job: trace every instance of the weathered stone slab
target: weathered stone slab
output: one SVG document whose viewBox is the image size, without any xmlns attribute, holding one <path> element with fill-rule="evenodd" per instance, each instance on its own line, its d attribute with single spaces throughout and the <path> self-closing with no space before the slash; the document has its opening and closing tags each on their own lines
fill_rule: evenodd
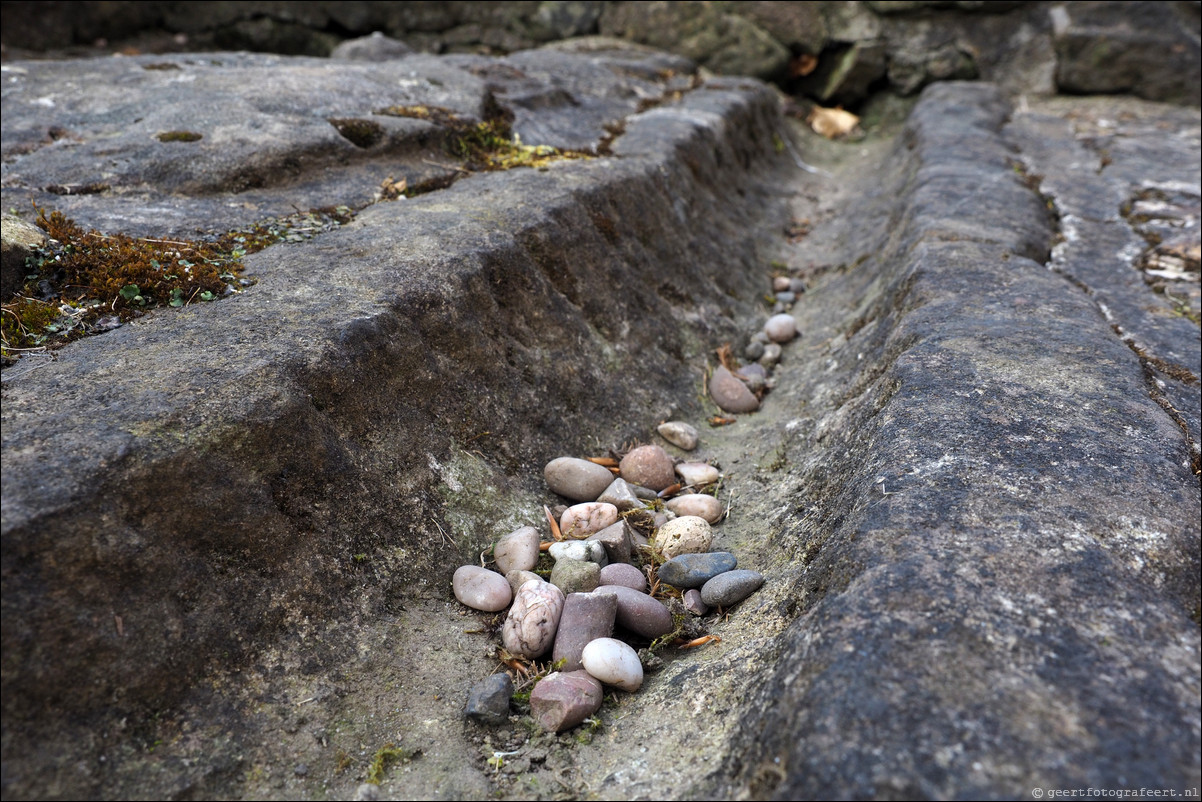
<svg viewBox="0 0 1202 802">
<path fill-rule="evenodd" d="M 247 258 L 258 284 L 237 298 L 154 315 L 59 350 L 56 360 L 18 365 L 3 374 L 4 699 L 6 794 L 38 796 L 51 787 L 99 796 L 103 775 L 48 768 L 46 754 L 64 755 L 148 709 L 169 710 L 219 672 L 274 644 L 304 652 L 311 621 L 330 622 L 317 664 L 352 646 L 332 623 L 413 593 L 448 592 L 451 569 L 476 556 L 483 543 L 450 540 L 466 509 L 479 510 L 482 489 L 514 487 L 514 474 L 536 476 L 549 455 L 577 452 L 609 420 L 615 443 L 678 410 L 705 345 L 697 330 L 730 338 L 759 296 L 757 227 L 783 156 L 775 152 L 776 100 L 761 84 L 717 81 L 639 114 L 637 105 L 676 86 L 656 58 L 611 69 L 602 54 L 546 56 L 613 87 L 614 98 L 582 96 L 581 136 L 613 99 L 616 158 L 562 161 L 547 167 L 468 176 L 445 190 L 364 209 L 353 224 L 302 244 L 276 246 Z M 149 232 L 246 221 L 284 203 L 347 200 L 336 194 L 400 155 L 384 144 L 374 167 L 323 118 L 398 100 L 449 104 L 473 114 L 519 65 L 474 58 L 398 60 L 375 66 L 217 53 L 174 70 L 143 70 L 144 59 L 72 63 L 5 63 L 5 207 L 52 200 L 86 225 Z M 257 164 L 303 154 L 299 177 L 238 193 L 237 179 Z M 225 146 L 162 157 L 153 131 L 188 124 Z M 78 183 L 95 177 L 123 189 L 82 196 L 41 194 L 47 182 Z M 67 122 L 81 137 L 17 153 L 16 144 L 35 145 L 54 121 Z M 470 517 L 469 532 L 495 532 L 511 510 L 491 507 Z M 207 782 L 184 767 L 170 782 Z M 621 375 L 624 390 L 597 394 Z M 514 118 L 538 119 L 537 103 Z"/>
</svg>

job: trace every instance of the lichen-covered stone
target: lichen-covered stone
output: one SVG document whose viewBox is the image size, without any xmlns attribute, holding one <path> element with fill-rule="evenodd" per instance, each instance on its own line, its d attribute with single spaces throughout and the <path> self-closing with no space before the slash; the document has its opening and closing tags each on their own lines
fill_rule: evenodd
<svg viewBox="0 0 1202 802">
<path fill-rule="evenodd" d="M 655 546 L 668 559 L 687 553 L 701 553 L 709 550 L 713 540 L 713 533 L 709 522 L 702 518 L 690 515 L 677 518 L 667 522 L 655 531 Z"/>
</svg>

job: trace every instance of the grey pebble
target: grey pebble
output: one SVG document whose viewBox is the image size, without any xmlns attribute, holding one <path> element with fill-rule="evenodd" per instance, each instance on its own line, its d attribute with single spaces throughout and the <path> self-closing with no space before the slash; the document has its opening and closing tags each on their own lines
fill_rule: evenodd
<svg viewBox="0 0 1202 802">
<path fill-rule="evenodd" d="M 495 725 L 504 723 L 508 720 L 510 699 L 514 691 L 513 681 L 508 673 L 491 674 L 491 676 L 474 686 L 470 691 L 464 714 L 469 718 L 483 724 Z"/>
<path fill-rule="evenodd" d="M 806 292 L 806 286 L 803 280 L 799 278 L 791 278 L 789 284 L 789 290 L 796 294 L 801 294 Z"/>
<path fill-rule="evenodd" d="M 625 520 L 619 520 L 618 522 L 604 529 L 589 536 L 587 542 L 601 543 L 608 560 L 593 560 L 605 568 L 608 563 L 628 563 L 631 558 L 632 547 L 631 528 Z"/>
<path fill-rule="evenodd" d="M 658 570 L 658 575 L 661 580 L 678 588 L 699 588 L 718 575 L 734 570 L 737 565 L 737 559 L 733 553 L 721 551 L 715 552 L 681 554 L 662 564 Z"/>
<path fill-rule="evenodd" d="M 781 346 L 777 343 L 769 343 L 765 348 L 763 356 L 759 359 L 759 363 L 765 367 L 770 368 L 778 363 L 781 357 L 782 351 Z"/>
<path fill-rule="evenodd" d="M 727 607 L 735 604 L 749 596 L 763 585 L 764 577 L 758 571 L 740 569 L 719 574 L 705 583 L 701 588 L 701 598 L 704 603 L 712 607 Z"/>
<path fill-rule="evenodd" d="M 746 348 L 744 354 L 746 359 L 753 361 L 757 360 L 764 354 L 764 344 L 753 339 Z"/>
<path fill-rule="evenodd" d="M 597 501 L 611 504 L 621 512 L 642 507 L 643 505 L 635 491 L 625 480 L 619 477 L 614 479 L 604 492 L 597 497 Z"/>
<path fill-rule="evenodd" d="M 775 296 L 777 301 L 786 304 L 792 304 L 795 302 L 796 298 L 795 294 L 791 291 L 780 291 L 782 292 L 777 292 Z"/>
</svg>

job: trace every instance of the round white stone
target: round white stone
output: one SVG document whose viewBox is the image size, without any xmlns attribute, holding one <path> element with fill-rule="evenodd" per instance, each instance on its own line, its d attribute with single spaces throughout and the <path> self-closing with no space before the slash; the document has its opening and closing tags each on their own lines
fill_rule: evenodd
<svg viewBox="0 0 1202 802">
<path fill-rule="evenodd" d="M 796 335 L 796 321 L 792 315 L 783 313 L 771 316 L 764 326 L 764 332 L 773 343 L 786 343 L 792 340 Z"/>
<path fill-rule="evenodd" d="M 615 686 L 630 692 L 637 691 L 643 680 L 643 669 L 637 653 L 630 645 L 613 638 L 599 638 L 589 642 L 583 649 L 581 660 L 585 670 L 592 676 L 603 683 Z"/>
</svg>

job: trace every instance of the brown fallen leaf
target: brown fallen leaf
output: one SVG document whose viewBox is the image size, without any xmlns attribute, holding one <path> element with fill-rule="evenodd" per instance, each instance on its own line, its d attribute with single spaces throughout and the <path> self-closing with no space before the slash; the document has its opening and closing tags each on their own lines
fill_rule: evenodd
<svg viewBox="0 0 1202 802">
<path fill-rule="evenodd" d="M 838 107 L 834 108 L 827 108 L 815 106 L 807 117 L 807 122 L 815 132 L 829 139 L 835 139 L 849 134 L 857 128 L 860 118 L 857 116 Z"/>
<path fill-rule="evenodd" d="M 805 53 L 801 53 L 794 57 L 790 62 L 788 70 L 790 77 L 795 78 L 807 76 L 817 68 L 819 61 L 817 57 L 811 54 Z"/>
</svg>

